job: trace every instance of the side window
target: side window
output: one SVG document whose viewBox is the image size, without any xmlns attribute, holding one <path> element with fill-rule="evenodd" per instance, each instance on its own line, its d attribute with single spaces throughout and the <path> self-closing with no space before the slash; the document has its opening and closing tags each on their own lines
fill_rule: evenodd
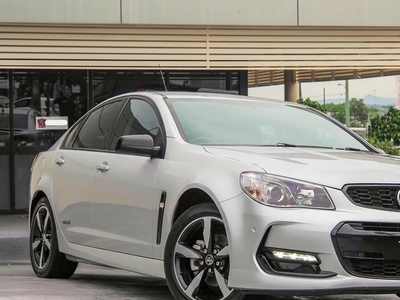
<svg viewBox="0 0 400 300">
<path fill-rule="evenodd" d="M 78 131 L 79 131 L 80 126 L 77 122 L 74 127 L 68 134 L 68 135 L 65 140 L 63 147 L 66 148 L 72 148 L 73 142 L 75 138 Z M 81 121 L 80 123 L 82 123 Z"/>
<path fill-rule="evenodd" d="M 81 128 L 74 140 L 72 148 L 82 148 L 103 150 L 106 149 L 111 136 L 114 124 L 121 105 L 122 101 L 116 101 L 111 103 L 101 106 L 90 114 Z"/>
<path fill-rule="evenodd" d="M 111 149 L 115 149 L 119 137 L 126 135 L 134 135 L 147 134 L 153 137 L 155 145 L 162 146 L 162 134 L 159 121 L 156 113 L 150 103 L 143 100 L 131 99 L 124 108 L 118 122 L 112 141 Z"/>
</svg>

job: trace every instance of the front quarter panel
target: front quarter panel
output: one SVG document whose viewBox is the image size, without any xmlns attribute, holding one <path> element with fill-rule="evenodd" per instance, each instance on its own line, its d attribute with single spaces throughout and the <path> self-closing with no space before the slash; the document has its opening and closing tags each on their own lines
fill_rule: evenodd
<svg viewBox="0 0 400 300">
<path fill-rule="evenodd" d="M 186 144 L 185 142 L 174 139 L 168 139 L 168 150 L 156 181 L 156 187 L 167 194 L 163 224 L 161 244 L 155 246 L 154 253 L 156 259 L 162 259 L 164 254 L 164 247 L 168 234 L 171 229 L 176 216 L 177 210 L 181 196 L 187 191 L 193 189 L 197 189 L 203 191 L 209 196 L 219 209 L 224 219 L 224 213 L 221 209 L 220 203 L 235 197 L 243 193 L 240 184 L 239 180 L 241 172 L 246 171 L 263 171 L 259 166 L 244 162 L 237 161 L 214 155 L 205 151 L 202 146 Z"/>
</svg>

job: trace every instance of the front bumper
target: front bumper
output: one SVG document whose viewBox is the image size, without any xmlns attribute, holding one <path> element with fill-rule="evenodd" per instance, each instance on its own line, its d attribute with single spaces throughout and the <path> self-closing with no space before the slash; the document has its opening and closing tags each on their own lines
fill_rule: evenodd
<svg viewBox="0 0 400 300">
<path fill-rule="evenodd" d="M 400 224 L 400 214 L 396 212 L 390 212 L 359 207 L 350 202 L 340 190 L 332 189 L 327 189 L 336 206 L 336 210 L 324 210 L 300 208 L 277 208 L 265 206 L 255 202 L 243 194 L 221 203 L 221 212 L 227 224 L 227 233 L 231 247 L 230 259 L 231 267 L 228 286 L 240 290 L 257 293 L 273 293 L 278 291 L 282 294 L 287 293 L 299 294 L 318 293 L 323 294 L 346 293 L 400 293 L 400 270 L 398 276 L 396 271 L 390 270 L 385 274 L 380 272 L 378 266 L 372 275 L 369 266 L 364 264 L 368 255 L 376 256 L 385 255 L 391 260 L 389 269 L 397 256 L 400 261 L 400 235 L 373 232 L 348 231 L 348 224 Z M 305 273 L 278 272 L 272 264 L 269 269 L 262 265 L 259 260 L 260 249 L 281 249 L 303 253 L 311 253 L 316 255 L 319 260 L 320 275 L 316 276 Z M 353 268 L 358 264 L 352 264 L 348 259 L 355 259 L 362 263 L 358 270 Z M 382 250 L 387 243 L 391 244 L 391 249 Z"/>
</svg>

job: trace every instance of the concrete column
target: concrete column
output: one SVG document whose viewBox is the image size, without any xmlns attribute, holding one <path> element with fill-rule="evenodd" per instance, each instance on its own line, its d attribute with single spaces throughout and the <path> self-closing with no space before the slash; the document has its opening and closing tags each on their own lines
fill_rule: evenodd
<svg viewBox="0 0 400 300">
<path fill-rule="evenodd" d="M 297 72 L 294 70 L 285 70 L 284 73 L 284 81 L 285 101 L 287 101 L 296 102 L 300 97 L 300 93 L 299 84 L 297 81 Z"/>
</svg>

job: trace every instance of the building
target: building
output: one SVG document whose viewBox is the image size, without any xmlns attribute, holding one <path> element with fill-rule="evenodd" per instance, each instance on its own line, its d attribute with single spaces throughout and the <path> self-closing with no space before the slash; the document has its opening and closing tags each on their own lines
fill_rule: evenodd
<svg viewBox="0 0 400 300">
<path fill-rule="evenodd" d="M 0 211 L 13 211 L 27 208 L 30 164 L 35 154 L 49 147 L 63 131 L 36 132 L 28 130 L 37 110 L 50 116 L 56 114 L 67 115 L 73 121 L 96 104 L 113 95 L 134 90 L 215 90 L 246 94 L 248 87 L 281 83 L 285 83 L 287 100 L 295 100 L 298 95 L 298 81 L 305 81 L 380 76 L 400 73 L 400 20 L 397 15 L 400 8 L 400 2 L 396 0 L 217 0 L 13 0 L 1 0 L 0 5 L 0 174 Z M 75 108 L 63 113 L 53 102 L 69 88 Z"/>
</svg>

